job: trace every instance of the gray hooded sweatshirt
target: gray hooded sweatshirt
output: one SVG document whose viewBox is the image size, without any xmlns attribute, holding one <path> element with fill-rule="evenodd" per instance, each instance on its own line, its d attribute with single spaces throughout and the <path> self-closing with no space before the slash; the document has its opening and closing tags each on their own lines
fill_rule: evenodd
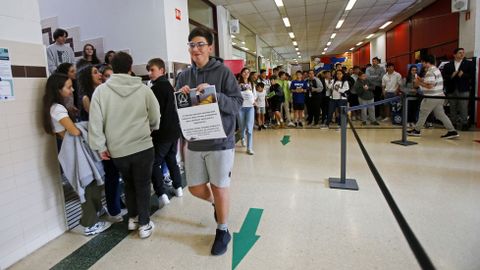
<svg viewBox="0 0 480 270">
<path fill-rule="evenodd" d="M 194 64 L 188 69 L 179 74 L 176 85 L 177 90 L 186 85 L 191 88 L 195 88 L 202 83 L 207 83 L 211 85 L 215 85 L 217 94 L 218 104 L 222 120 L 224 130 L 227 137 L 222 139 L 218 139 L 198 141 L 193 141 L 188 143 L 188 148 L 193 151 L 214 151 L 232 149 L 235 147 L 235 136 L 236 116 L 241 108 L 243 102 L 243 98 L 241 94 L 240 88 L 232 72 L 223 64 L 223 60 L 219 58 L 210 58 L 210 61 L 201 69 Z"/>
<path fill-rule="evenodd" d="M 134 154 L 153 147 L 151 135 L 151 131 L 159 129 L 160 119 L 160 113 L 159 104 L 155 96 L 149 87 L 143 84 L 140 77 L 133 77 L 127 74 L 112 74 L 109 80 L 95 89 L 90 106 L 89 117 L 89 144 L 92 149 L 102 152 L 108 149 L 113 158 L 118 158 Z"/>
</svg>

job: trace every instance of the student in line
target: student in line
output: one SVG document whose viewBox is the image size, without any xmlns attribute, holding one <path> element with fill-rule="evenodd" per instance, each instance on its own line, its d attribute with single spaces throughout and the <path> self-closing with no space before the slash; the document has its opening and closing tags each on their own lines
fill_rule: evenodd
<svg viewBox="0 0 480 270">
<path fill-rule="evenodd" d="M 327 122 L 327 127 L 331 123 L 334 112 L 339 108 L 343 106 L 347 106 L 348 104 L 347 100 L 347 96 L 349 89 L 349 85 L 348 81 L 344 78 L 344 72 L 340 69 L 336 70 L 336 74 L 334 82 L 332 87 L 329 106 L 329 112 Z M 336 120 L 337 125 L 340 125 L 340 117 L 338 116 Z"/>
<path fill-rule="evenodd" d="M 241 90 L 241 94 L 243 98 L 243 104 L 238 116 L 238 121 L 241 137 L 242 146 L 245 146 L 245 135 L 247 140 L 246 139 L 247 154 L 252 155 L 254 154 L 253 147 L 253 131 L 255 114 L 254 109 L 255 101 L 256 97 L 253 89 L 251 84 L 248 80 L 250 72 L 248 68 L 242 68 L 239 78 L 239 85 Z"/>
<path fill-rule="evenodd" d="M 258 82 L 256 85 L 256 97 L 255 102 L 257 110 L 257 116 L 258 128 L 259 132 L 262 128 L 266 129 L 265 123 L 266 105 L 266 94 L 265 89 L 264 91 L 265 86 L 263 82 Z"/>
<path fill-rule="evenodd" d="M 130 75 L 133 61 L 130 55 L 119 51 L 112 60 L 112 66 L 114 73 L 106 83 L 99 86 L 92 97 L 90 105 L 89 118 L 89 143 L 92 149 L 99 152 L 103 160 L 112 160 L 120 172 L 125 183 L 125 191 L 128 213 L 128 230 L 137 230 L 140 238 L 148 238 L 154 230 L 154 224 L 150 219 L 150 204 L 151 178 L 154 159 L 154 150 L 150 131 L 159 129 L 160 119 L 160 111 L 158 102 L 150 88 L 142 83 L 141 78 Z"/>
<path fill-rule="evenodd" d="M 73 91 L 72 86 L 72 81 L 65 74 L 55 73 L 48 78 L 43 99 L 43 107 L 42 112 L 43 126 L 46 133 L 55 135 L 58 139 L 62 140 L 67 133 L 73 136 L 81 136 L 80 130 L 76 127 L 71 114 L 69 114 L 65 106 L 65 99 L 71 97 Z M 101 196 L 102 190 L 102 186 L 98 186 L 96 181 L 92 178 L 89 184 L 83 186 L 84 192 L 83 201 L 81 204 L 82 212 L 82 216 L 79 223 L 84 227 L 84 235 L 93 235 L 103 232 L 111 226 L 111 222 L 101 221 L 98 220 L 97 212 L 102 210 Z"/>
<path fill-rule="evenodd" d="M 373 86 L 368 80 L 366 74 L 360 71 L 358 74 L 358 77 L 355 83 L 354 88 L 357 94 L 360 105 L 374 104 L 374 99 Z M 372 125 L 379 125 L 375 117 L 375 109 L 372 105 L 372 107 L 364 108 L 361 111 L 362 125 L 367 125 L 367 109 L 368 111 L 368 119 Z"/>
<path fill-rule="evenodd" d="M 54 73 L 58 66 L 63 63 L 68 63 L 75 64 L 75 55 L 71 46 L 65 43 L 68 37 L 68 32 L 63 29 L 59 28 L 54 31 L 53 36 L 55 42 L 47 47 L 47 53 L 48 69 L 50 74 Z"/>
<path fill-rule="evenodd" d="M 306 99 L 305 99 L 307 88 L 307 82 L 303 80 L 302 71 L 297 71 L 295 80 L 291 82 L 290 87 L 291 92 L 292 90 L 292 96 L 294 115 L 294 121 L 295 127 L 303 127 L 303 122 L 305 106 Z"/>
<path fill-rule="evenodd" d="M 276 75 L 272 75 L 271 77 L 270 75 L 270 92 L 267 97 L 270 105 L 271 110 L 273 113 L 273 117 L 276 122 L 274 123 L 273 127 L 276 128 L 284 128 L 284 123 L 283 118 L 281 114 L 281 108 L 284 101 L 284 94 L 283 90 L 277 82 L 278 78 Z"/>
<path fill-rule="evenodd" d="M 82 58 L 78 60 L 76 65 L 77 69 L 79 69 L 84 66 L 89 65 L 95 65 L 93 66 L 100 64 L 100 61 L 97 56 L 95 47 L 91 44 L 84 44 Z"/>
<path fill-rule="evenodd" d="M 120 175 L 112 160 L 103 160 L 102 162 L 105 172 L 105 195 L 109 217 L 112 222 L 122 222 L 123 218 L 121 212 L 121 199 L 120 179 Z M 89 121 L 90 104 L 96 88 L 102 84 L 102 75 L 97 69 L 97 68 L 91 65 L 87 65 L 82 67 L 78 73 L 78 82 L 81 98 L 81 108 L 80 113 L 82 121 Z"/>
<path fill-rule="evenodd" d="M 155 192 L 158 197 L 159 205 L 161 207 L 170 203 L 169 198 L 164 187 L 164 173 L 162 169 L 167 167 L 171 177 L 174 190 L 175 196 L 182 197 L 183 193 L 180 170 L 178 166 L 176 157 L 177 153 L 178 142 L 181 132 L 178 116 L 175 106 L 174 89 L 168 80 L 165 74 L 165 64 L 163 60 L 159 58 L 154 58 L 149 61 L 146 67 L 151 83 L 151 88 L 160 106 L 160 112 L 161 116 L 159 129 L 152 132 L 151 135 L 155 151 L 155 157 L 152 172 L 152 181 Z"/>
</svg>

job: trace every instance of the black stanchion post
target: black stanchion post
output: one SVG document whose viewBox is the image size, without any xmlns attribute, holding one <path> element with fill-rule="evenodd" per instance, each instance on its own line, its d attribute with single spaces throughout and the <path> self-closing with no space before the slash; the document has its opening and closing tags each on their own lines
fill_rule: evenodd
<svg viewBox="0 0 480 270">
<path fill-rule="evenodd" d="M 393 141 L 390 143 L 406 146 L 414 145 L 418 143 L 410 141 L 407 140 L 407 135 L 408 107 L 408 98 L 406 95 L 402 95 L 401 99 L 402 101 L 402 139 L 400 140 Z"/>
<path fill-rule="evenodd" d="M 346 179 L 346 146 L 347 112 L 347 107 L 343 106 L 340 108 L 341 114 L 340 113 L 341 125 L 341 167 L 340 178 L 329 178 L 329 187 L 334 189 L 338 189 L 357 190 L 359 189 L 358 185 L 355 179 Z"/>
</svg>

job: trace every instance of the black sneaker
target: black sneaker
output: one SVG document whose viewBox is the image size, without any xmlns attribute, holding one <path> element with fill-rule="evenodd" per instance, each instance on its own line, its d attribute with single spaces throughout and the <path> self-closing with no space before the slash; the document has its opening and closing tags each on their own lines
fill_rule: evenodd
<svg viewBox="0 0 480 270">
<path fill-rule="evenodd" d="M 298 127 L 298 123 L 296 121 L 295 123 L 295 127 Z"/>
<path fill-rule="evenodd" d="M 407 131 L 407 135 L 410 136 L 414 136 L 419 137 L 421 136 L 421 132 L 414 129 Z"/>
<path fill-rule="evenodd" d="M 372 125 L 378 126 L 381 124 L 376 121 L 375 121 L 370 124 Z"/>
<path fill-rule="evenodd" d="M 459 136 L 458 132 L 456 131 L 448 131 L 446 134 L 441 136 L 441 138 L 451 139 L 458 138 Z"/>
<path fill-rule="evenodd" d="M 303 123 L 301 122 L 298 123 L 299 127 L 303 127 Z"/>
<path fill-rule="evenodd" d="M 213 245 L 212 244 L 211 254 L 215 256 L 222 255 L 227 251 L 227 246 L 231 239 L 231 235 L 227 229 L 226 231 L 217 229 L 215 239 Z"/>
</svg>

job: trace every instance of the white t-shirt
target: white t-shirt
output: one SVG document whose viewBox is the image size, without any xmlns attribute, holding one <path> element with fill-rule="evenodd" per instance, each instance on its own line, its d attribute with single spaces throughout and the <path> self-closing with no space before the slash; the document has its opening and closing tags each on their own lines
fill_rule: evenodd
<svg viewBox="0 0 480 270">
<path fill-rule="evenodd" d="M 51 118 L 53 130 L 56 133 L 62 132 L 66 129 L 58 122 L 62 119 L 69 116 L 67 110 L 63 105 L 55 103 L 51 106 L 50 111 Z"/>
<path fill-rule="evenodd" d="M 462 61 L 454 61 L 455 71 L 459 72 L 457 71 L 459 71 L 460 64 L 461 66 Z"/>
<path fill-rule="evenodd" d="M 347 99 L 347 97 L 340 95 L 343 93 L 344 93 L 349 90 L 349 85 L 347 81 L 335 81 L 332 87 L 332 99 L 336 100 L 343 99 Z"/>
<path fill-rule="evenodd" d="M 401 80 L 402 78 L 400 74 L 397 72 L 395 71 L 391 74 L 387 73 L 383 76 L 382 81 L 382 86 L 384 86 L 386 92 L 395 92 L 401 84 Z"/>
<path fill-rule="evenodd" d="M 264 107 L 266 106 L 265 101 L 266 96 L 266 92 L 265 90 L 261 92 L 257 91 L 256 94 L 256 103 L 257 107 Z"/>
<path fill-rule="evenodd" d="M 241 91 L 241 94 L 244 100 L 243 101 L 242 107 L 253 107 L 253 103 L 255 102 L 255 96 L 252 90 L 248 89 L 248 90 Z"/>
</svg>

